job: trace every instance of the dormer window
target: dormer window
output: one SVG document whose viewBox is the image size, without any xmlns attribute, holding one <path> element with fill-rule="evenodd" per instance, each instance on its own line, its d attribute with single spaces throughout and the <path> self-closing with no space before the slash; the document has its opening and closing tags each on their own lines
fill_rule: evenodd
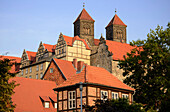
<svg viewBox="0 0 170 112">
<path fill-rule="evenodd" d="M 51 102 L 48 96 L 40 96 L 40 98 L 45 109 L 46 108 L 50 108 L 50 102 Z"/>
<path fill-rule="evenodd" d="M 54 103 L 54 108 L 57 108 L 57 103 Z"/>
<path fill-rule="evenodd" d="M 44 108 L 49 108 L 49 104 L 50 102 L 45 101 L 44 104 Z"/>
<path fill-rule="evenodd" d="M 54 108 L 57 108 L 57 98 L 55 97 L 49 97 L 52 103 Z"/>
</svg>

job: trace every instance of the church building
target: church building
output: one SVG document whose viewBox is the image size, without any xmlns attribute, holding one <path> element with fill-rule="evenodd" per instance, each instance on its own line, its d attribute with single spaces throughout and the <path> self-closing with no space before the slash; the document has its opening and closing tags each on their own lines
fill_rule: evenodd
<svg viewBox="0 0 170 112">
<path fill-rule="evenodd" d="M 95 39 L 94 32 L 94 23 L 95 21 L 83 7 L 83 9 L 75 21 L 73 22 L 74 26 L 74 37 L 67 36 L 61 33 L 60 34 L 57 42 L 55 45 L 51 45 L 47 44 L 41 42 L 37 51 L 38 52 L 33 52 L 24 50 L 21 59 L 21 73 L 16 76 L 38 79 L 41 79 L 48 65 L 52 58 L 55 58 L 69 61 L 73 61 L 73 59 L 77 59 L 79 61 L 83 61 L 88 65 L 105 68 L 108 71 L 118 78 L 121 82 L 124 78 L 122 75 L 123 71 L 119 69 L 118 64 L 118 60 L 122 60 L 124 56 L 134 48 L 125 42 L 127 41 L 126 36 L 126 29 L 127 25 L 123 23 L 123 22 L 116 13 L 114 16 L 105 28 L 106 30 L 106 39 L 101 35 L 100 39 Z"/>
</svg>

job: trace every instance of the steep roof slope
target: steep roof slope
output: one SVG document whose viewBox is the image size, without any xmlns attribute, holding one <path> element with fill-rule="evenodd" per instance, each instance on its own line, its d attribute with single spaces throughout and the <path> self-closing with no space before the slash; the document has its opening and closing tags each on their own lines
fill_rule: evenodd
<svg viewBox="0 0 170 112">
<path fill-rule="evenodd" d="M 46 48 L 44 49 L 48 49 L 46 50 L 50 52 L 55 52 L 56 45 L 52 45 L 43 43 L 43 46 Z"/>
<path fill-rule="evenodd" d="M 117 16 L 117 15 L 116 13 L 115 15 L 106 27 L 110 26 L 111 25 L 119 25 L 128 26 L 126 25 L 125 25 L 121 19 Z"/>
<path fill-rule="evenodd" d="M 79 20 L 89 20 L 94 22 L 95 20 L 92 19 L 92 18 L 85 9 L 84 7 L 83 9 L 77 18 L 74 23 Z"/>
<path fill-rule="evenodd" d="M 74 41 L 77 40 L 81 41 L 85 44 L 86 48 L 86 49 L 90 50 L 90 48 L 85 40 L 86 39 L 82 39 L 78 37 L 80 36 L 71 37 L 64 35 L 63 36 L 64 40 L 65 40 L 67 45 L 69 46 L 73 46 Z"/>
<path fill-rule="evenodd" d="M 66 78 L 66 79 L 75 74 L 76 74 L 76 71 L 72 64 L 72 62 L 64 60 L 53 58 L 53 59 L 63 74 Z"/>
<path fill-rule="evenodd" d="M 133 48 L 134 50 L 134 47 L 126 43 L 116 42 L 117 41 L 106 40 L 106 45 L 108 46 L 108 50 L 113 53 L 113 57 L 112 55 L 114 61 L 115 60 L 123 60 L 124 59 L 123 56 L 125 55 L 126 56 L 128 52 L 130 52 Z M 94 39 L 95 46 L 96 44 L 98 47 L 100 40 L 98 39 Z"/>
<path fill-rule="evenodd" d="M 15 73 L 19 72 L 19 69 L 20 65 L 19 65 L 21 62 L 21 58 L 19 57 L 10 56 L 6 56 L 0 55 L 0 60 L 2 60 L 6 58 L 12 61 L 10 62 L 13 63 L 13 65 L 11 66 L 11 70 L 9 70 L 9 73 Z M 14 63 L 18 63 L 18 65 L 15 65 Z"/>
<path fill-rule="evenodd" d="M 86 65 L 86 67 L 84 67 L 84 68 L 81 72 L 81 73 L 73 75 L 67 80 L 58 86 L 56 87 L 59 88 L 60 88 L 68 86 L 74 85 L 80 82 L 87 83 L 97 84 L 99 85 L 108 86 L 116 88 L 129 90 L 134 91 L 134 89 L 128 86 L 122 82 L 118 79 L 105 69 L 103 68 L 97 67 Z"/>
<path fill-rule="evenodd" d="M 57 110 L 50 104 L 50 108 L 44 108 L 42 102 L 40 98 L 40 96 L 43 97 L 55 97 L 55 99 L 57 95 L 54 93 L 53 88 L 57 87 L 56 86 L 55 82 L 43 80 L 31 79 L 19 77 L 17 77 L 9 80 L 12 81 L 12 80 L 16 81 L 16 84 L 21 84 L 14 89 L 15 93 L 15 94 L 12 95 L 12 100 L 16 106 L 15 111 L 18 112 L 28 111 L 31 112 L 53 112 Z"/>
<path fill-rule="evenodd" d="M 26 52 L 28 56 L 28 59 L 31 61 L 35 61 L 36 53 L 37 52 L 27 51 Z"/>
</svg>

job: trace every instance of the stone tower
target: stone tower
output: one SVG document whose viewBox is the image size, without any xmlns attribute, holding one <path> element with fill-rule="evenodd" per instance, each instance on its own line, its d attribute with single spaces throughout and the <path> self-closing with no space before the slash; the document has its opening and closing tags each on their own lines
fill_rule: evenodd
<svg viewBox="0 0 170 112">
<path fill-rule="evenodd" d="M 116 15 L 118 14 L 115 14 L 115 15 L 106 27 L 105 26 L 106 32 L 106 38 L 107 40 L 111 40 L 119 42 L 126 43 L 126 29 L 127 25 L 125 25 L 121 19 Z"/>
<path fill-rule="evenodd" d="M 94 22 L 95 22 L 85 9 L 83 7 L 83 9 L 73 24 L 74 24 L 74 36 L 78 35 L 80 38 L 85 39 L 89 42 L 92 47 L 94 44 Z"/>
</svg>

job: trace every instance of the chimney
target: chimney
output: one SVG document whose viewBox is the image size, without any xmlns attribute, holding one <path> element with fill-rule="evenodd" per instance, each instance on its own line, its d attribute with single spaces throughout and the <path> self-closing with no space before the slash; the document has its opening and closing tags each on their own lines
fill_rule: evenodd
<svg viewBox="0 0 170 112">
<path fill-rule="evenodd" d="M 77 66 L 77 71 L 80 71 L 82 68 L 84 64 L 84 62 L 82 61 L 78 61 Z"/>
<path fill-rule="evenodd" d="M 73 59 L 73 64 L 75 68 L 76 70 L 77 68 L 77 59 Z"/>
</svg>

